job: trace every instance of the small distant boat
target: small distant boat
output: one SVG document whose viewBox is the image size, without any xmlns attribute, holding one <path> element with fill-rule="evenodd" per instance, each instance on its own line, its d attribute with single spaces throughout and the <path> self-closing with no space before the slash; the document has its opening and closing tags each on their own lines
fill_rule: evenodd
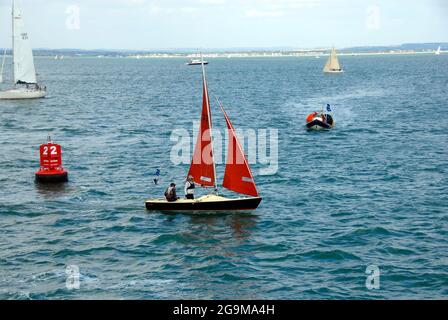
<svg viewBox="0 0 448 320">
<path fill-rule="evenodd" d="M 256 209 L 262 200 L 257 190 L 251 170 L 240 143 L 237 137 L 236 132 L 229 118 L 222 105 L 220 104 L 227 126 L 229 138 L 229 145 L 225 171 L 222 186 L 227 189 L 236 193 L 247 196 L 246 197 L 232 198 L 223 197 L 217 194 L 216 169 L 214 158 L 212 131 L 212 124 L 210 103 L 207 84 L 205 76 L 205 67 L 202 63 L 203 93 L 202 111 L 199 131 L 193 157 L 188 174 L 198 186 L 209 188 L 213 188 L 214 192 L 196 199 L 179 199 L 175 201 L 168 201 L 165 199 L 150 199 L 145 202 L 147 210 L 164 211 L 219 211 L 252 210 Z"/>
<path fill-rule="evenodd" d="M 201 60 L 202 59 L 190 59 L 190 61 L 185 64 L 190 65 L 207 65 L 209 62 Z"/>
<path fill-rule="evenodd" d="M 312 130 L 327 130 L 332 128 L 334 124 L 334 120 L 330 114 L 314 112 L 308 115 L 306 125 L 307 129 Z"/>
<path fill-rule="evenodd" d="M 441 46 L 439 46 L 435 53 L 436 55 L 440 55 L 441 51 Z"/>
<path fill-rule="evenodd" d="M 339 63 L 336 52 L 335 48 L 333 47 L 330 55 L 324 67 L 323 72 L 326 73 L 340 73 L 344 72 Z"/>
<path fill-rule="evenodd" d="M 13 0 L 12 5 L 13 57 L 13 71 L 14 87 L 8 90 L 0 91 L 0 100 L 13 99 L 28 99 L 43 98 L 46 94 L 46 87 L 40 86 L 37 82 L 37 77 L 35 69 L 33 55 L 27 32 L 25 30 L 21 11 L 18 7 L 15 0 Z M 3 66 L 1 72 L 3 73 Z"/>
<path fill-rule="evenodd" d="M 324 113 L 323 111 L 319 112 L 316 112 L 316 111 L 309 114 L 306 119 L 306 128 L 309 130 L 327 130 L 331 129 L 334 125 L 334 120 L 332 115 L 328 113 Z M 331 113 L 331 108 L 329 104 L 327 104 L 327 111 Z"/>
</svg>

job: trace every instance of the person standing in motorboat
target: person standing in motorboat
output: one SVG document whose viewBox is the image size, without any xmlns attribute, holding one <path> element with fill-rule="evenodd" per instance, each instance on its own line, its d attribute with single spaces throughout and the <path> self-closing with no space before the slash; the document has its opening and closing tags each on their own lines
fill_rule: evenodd
<svg viewBox="0 0 448 320">
<path fill-rule="evenodd" d="M 195 184 L 193 178 L 193 176 L 189 175 L 187 178 L 184 189 L 186 199 L 194 199 L 194 194 Z"/>
</svg>

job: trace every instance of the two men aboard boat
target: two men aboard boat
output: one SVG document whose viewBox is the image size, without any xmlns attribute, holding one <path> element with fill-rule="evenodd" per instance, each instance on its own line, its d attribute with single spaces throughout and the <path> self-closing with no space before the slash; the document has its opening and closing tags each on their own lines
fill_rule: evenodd
<svg viewBox="0 0 448 320">
<path fill-rule="evenodd" d="M 186 180 L 185 187 L 184 186 L 185 198 L 187 199 L 194 200 L 194 196 L 195 184 L 193 178 L 193 176 L 189 175 Z M 180 199 L 177 195 L 176 190 L 176 185 L 175 183 L 171 183 L 169 187 L 166 189 L 164 194 L 166 199 L 168 202 L 172 202 L 176 201 Z"/>
</svg>

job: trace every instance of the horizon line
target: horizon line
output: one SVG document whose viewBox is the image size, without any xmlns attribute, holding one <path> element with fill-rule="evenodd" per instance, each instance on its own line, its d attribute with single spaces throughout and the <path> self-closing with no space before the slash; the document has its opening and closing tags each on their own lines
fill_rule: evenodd
<svg viewBox="0 0 448 320">
<path fill-rule="evenodd" d="M 301 47 L 287 46 L 257 47 L 210 47 L 206 48 L 182 47 L 169 47 L 165 48 L 161 47 L 157 48 L 133 49 L 115 48 L 91 48 L 57 47 L 37 47 L 32 50 L 53 50 L 51 51 L 64 50 L 89 51 L 111 51 L 136 52 L 159 51 L 211 51 L 216 50 L 220 51 L 231 50 L 258 51 L 284 50 L 295 51 L 330 50 L 333 46 Z M 396 44 L 378 45 L 357 45 L 341 47 L 334 46 L 337 50 L 343 50 L 357 48 L 395 47 L 406 45 L 437 45 L 448 44 L 448 42 L 441 41 L 443 42 L 408 42 Z M 7 47 L 7 50 L 12 48 Z M 5 50 L 3 46 L 2 50 Z"/>
</svg>

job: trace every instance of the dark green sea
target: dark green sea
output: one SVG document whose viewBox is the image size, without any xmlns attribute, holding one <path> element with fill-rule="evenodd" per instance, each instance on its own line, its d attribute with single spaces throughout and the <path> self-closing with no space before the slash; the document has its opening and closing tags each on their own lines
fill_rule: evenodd
<svg viewBox="0 0 448 320">
<path fill-rule="evenodd" d="M 448 292 L 448 55 L 430 55 L 341 56 L 340 60 L 346 72 L 339 75 L 323 75 L 322 70 L 325 59 L 301 58 L 211 59 L 207 71 L 214 126 L 224 129 L 225 123 L 213 98 L 220 97 L 236 129 L 278 129 L 278 170 L 270 175 L 258 174 L 266 165 L 258 162 L 251 165 L 263 200 L 258 210 L 248 213 L 203 214 L 199 215 L 150 213 L 144 207 L 145 198 L 162 196 L 166 184 L 173 180 L 181 186 L 189 165 L 173 165 L 169 155 L 175 143 L 170 139 L 173 129 L 193 130 L 193 121 L 199 121 L 202 95 L 200 67 L 187 67 L 183 59 L 156 59 L 36 58 L 36 67 L 49 95 L 43 100 L 0 103 L 0 299 L 404 299 L 447 299 Z M 34 173 L 38 168 L 38 148 L 49 132 L 63 148 L 63 158 L 70 180 L 64 187 L 44 187 L 34 184 Z M 332 105 L 336 122 L 334 130 L 326 132 L 307 132 L 304 127 L 305 116 L 327 103 Z M 80 274 L 79 289 L 67 288 L 67 266 L 78 266 Z M 378 288 L 368 289 L 366 268 L 376 266 L 380 272 Z M 161 170 L 160 186 L 152 182 L 156 168 Z M 218 165 L 218 178 L 222 180 L 224 165 Z M 8 68 L 5 81 L 10 84 Z"/>
</svg>

